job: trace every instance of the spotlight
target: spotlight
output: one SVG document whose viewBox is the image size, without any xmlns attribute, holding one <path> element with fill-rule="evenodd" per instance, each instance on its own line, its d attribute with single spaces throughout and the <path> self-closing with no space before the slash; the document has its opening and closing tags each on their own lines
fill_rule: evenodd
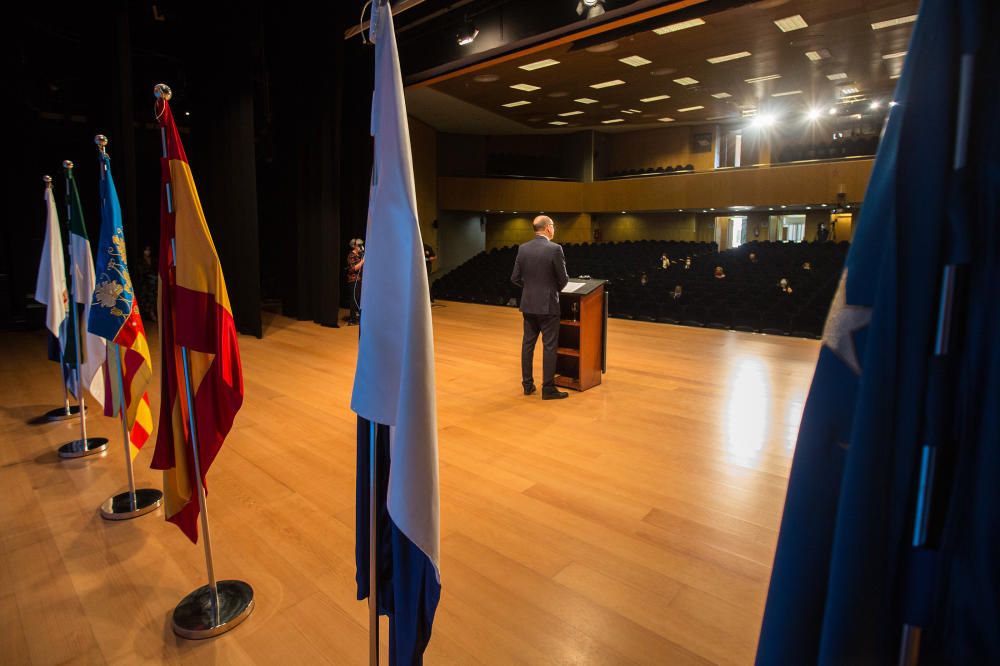
<svg viewBox="0 0 1000 666">
<path fill-rule="evenodd" d="M 831 115 L 835 115 L 837 114 L 837 110 L 836 107 L 831 107 L 828 112 L 830 116 Z"/>
<path fill-rule="evenodd" d="M 751 126 L 755 128 L 766 128 L 772 126 L 775 122 L 775 116 L 768 114 L 760 114 L 755 116 L 751 122 Z"/>
<path fill-rule="evenodd" d="M 898 105 L 898 102 L 894 101 L 890 101 L 889 103 L 889 107 L 894 107 Z"/>
<path fill-rule="evenodd" d="M 869 108 L 871 110 L 875 110 L 879 109 L 881 105 L 879 101 L 878 100 L 874 100 L 870 103 Z"/>
<path fill-rule="evenodd" d="M 576 10 L 577 14 L 583 16 L 586 11 L 586 18 L 589 19 L 597 18 L 605 13 L 604 0 L 579 0 Z"/>
<path fill-rule="evenodd" d="M 807 113 L 807 118 L 810 120 L 817 120 L 821 115 L 821 111 L 815 108 L 811 108 Z"/>
<path fill-rule="evenodd" d="M 464 46 L 470 44 L 475 40 L 479 33 L 479 31 L 474 24 L 466 20 L 459 30 L 457 36 L 457 43 Z"/>
</svg>

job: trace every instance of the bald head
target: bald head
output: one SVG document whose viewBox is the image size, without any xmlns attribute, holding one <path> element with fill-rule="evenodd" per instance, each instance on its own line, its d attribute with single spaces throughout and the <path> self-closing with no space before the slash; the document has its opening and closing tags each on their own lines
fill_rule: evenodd
<svg viewBox="0 0 1000 666">
<path fill-rule="evenodd" d="M 551 218 L 545 215 L 539 215 L 533 219 L 533 228 L 536 234 L 545 236 L 550 239 L 554 236 L 554 224 Z"/>
</svg>

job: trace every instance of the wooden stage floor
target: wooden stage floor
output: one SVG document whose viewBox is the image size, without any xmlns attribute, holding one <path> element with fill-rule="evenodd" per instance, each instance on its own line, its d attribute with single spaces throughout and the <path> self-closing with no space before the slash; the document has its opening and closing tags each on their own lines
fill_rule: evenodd
<svg viewBox="0 0 1000 666">
<path fill-rule="evenodd" d="M 446 302 L 434 309 L 441 468 L 443 594 L 426 660 L 427 664 L 752 664 L 797 428 L 820 344 L 815 341 L 615 320 L 609 323 L 609 371 L 602 386 L 557 402 L 522 396 L 519 382 L 520 314 L 514 309 Z M 197 643 L 177 639 L 171 631 L 170 615 L 178 600 L 205 581 L 203 553 L 158 513 L 118 524 L 101 520 L 97 506 L 126 486 L 120 424 L 97 414 L 89 419 L 89 433 L 109 437 L 112 446 L 105 456 L 62 462 L 54 451 L 79 434 L 78 424 L 29 424 L 61 399 L 57 368 L 46 360 L 43 333 L 0 333 L 0 381 L 0 664 L 139 664 L 364 664 L 367 660 L 367 607 L 354 599 L 354 531 L 355 418 L 349 410 L 357 328 L 332 329 L 273 316 L 262 340 L 241 336 L 246 402 L 209 477 L 209 504 L 218 576 L 248 580 L 256 590 L 256 611 L 243 625 L 222 637 Z M 153 441 L 135 462 L 138 483 L 160 487 L 159 474 L 148 469 Z M 158 389 L 151 394 L 155 419 L 159 406 Z M 535 375 L 540 382 L 540 344 Z"/>
</svg>

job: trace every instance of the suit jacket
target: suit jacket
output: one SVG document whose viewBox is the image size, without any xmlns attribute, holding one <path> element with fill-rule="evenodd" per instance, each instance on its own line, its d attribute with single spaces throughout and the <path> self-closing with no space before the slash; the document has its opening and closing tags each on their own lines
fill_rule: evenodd
<svg viewBox="0 0 1000 666">
<path fill-rule="evenodd" d="M 560 245 L 552 242 L 543 236 L 536 236 L 534 239 L 520 246 L 511 277 L 513 283 L 523 288 L 519 309 L 526 314 L 556 315 L 560 314 L 559 293 L 568 282 L 568 278 L 563 250 Z"/>
</svg>

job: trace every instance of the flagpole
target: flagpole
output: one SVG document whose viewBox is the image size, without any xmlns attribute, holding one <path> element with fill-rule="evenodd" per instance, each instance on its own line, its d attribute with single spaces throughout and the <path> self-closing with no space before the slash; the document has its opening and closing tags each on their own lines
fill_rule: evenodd
<svg viewBox="0 0 1000 666">
<path fill-rule="evenodd" d="M 191 386 L 189 355 L 187 347 L 181 346 L 181 361 L 184 373 L 183 380 L 192 450 L 208 581 L 208 585 L 201 586 L 186 596 L 175 608 L 173 615 L 173 630 L 179 636 L 190 639 L 204 639 L 219 635 L 232 629 L 249 616 L 254 607 L 253 588 L 244 581 L 236 580 L 216 581 L 205 493 L 202 474 L 193 394 Z M 154 97 L 166 103 L 172 96 L 172 90 L 166 84 L 157 84 L 154 88 Z M 173 213 L 172 195 L 168 181 L 165 194 L 168 213 Z M 161 126 L 162 159 L 168 159 L 165 129 Z M 176 237 L 171 242 L 171 257 L 176 270 Z M 164 327 L 171 322 L 163 322 Z"/>
<path fill-rule="evenodd" d="M 370 423 L 369 490 L 369 588 L 368 592 L 370 645 L 369 660 L 370 666 L 378 666 L 379 660 L 379 623 L 377 597 L 377 547 L 378 543 L 377 534 L 377 504 L 376 485 L 377 481 L 376 468 L 376 461 L 377 451 L 376 444 L 377 430 L 376 423 L 373 419 Z"/>
<path fill-rule="evenodd" d="M 940 435 L 946 431 L 945 423 L 938 423 L 936 428 L 930 427 L 925 434 L 927 440 L 921 448 L 921 458 L 916 497 L 911 546 L 914 550 L 937 548 L 932 542 L 930 520 L 935 508 L 935 480 L 939 467 L 938 453 L 946 443 Z M 937 328 L 934 348 L 930 363 L 932 379 L 947 380 L 950 368 L 951 336 L 957 297 L 956 290 L 960 265 L 956 263 L 948 263 L 942 269 Z M 953 174 L 958 174 L 966 168 L 975 58 L 972 53 L 963 53 L 961 57 L 958 102 L 953 159 Z M 924 628 L 915 621 L 903 625 L 898 661 L 898 666 L 918 666 Z M 930 399 L 924 408 L 943 420 L 941 401 L 945 400 L 945 390 L 931 394 L 939 404 L 933 404 Z M 937 502 L 947 501 L 947 497 Z"/>
<path fill-rule="evenodd" d="M 101 437 L 92 437 L 88 438 L 86 428 L 86 411 L 83 394 L 82 365 L 83 361 L 80 325 L 77 309 L 77 297 L 74 286 L 75 268 L 72 250 L 70 253 L 70 278 L 68 288 L 75 333 L 74 340 L 76 353 L 75 360 L 81 434 L 81 439 L 69 442 L 61 446 L 58 450 L 59 457 L 66 459 L 89 456 L 105 451 L 108 446 L 108 439 Z M 71 196 L 70 181 L 72 170 L 74 166 L 72 161 L 66 159 L 63 164 L 65 170 L 68 242 L 71 248 L 72 240 L 69 228 L 71 216 Z"/>
<path fill-rule="evenodd" d="M 79 413 L 79 407 L 75 405 L 70 405 L 68 389 L 64 372 L 65 355 L 62 342 L 66 333 L 66 321 L 64 317 L 63 321 L 60 325 L 64 331 L 57 341 L 59 348 L 59 368 L 60 378 L 64 391 L 64 406 L 61 408 L 55 408 L 49 411 L 43 416 L 44 420 L 51 422 L 66 420 L 72 418 Z M 53 196 L 52 176 L 46 175 L 42 177 L 49 194 L 49 198 Z M 59 251 L 63 251 L 62 246 Z"/>
<path fill-rule="evenodd" d="M 110 359 L 113 353 L 117 370 L 118 382 L 119 411 L 124 443 L 126 469 L 129 488 L 128 492 L 115 495 L 107 499 L 100 507 L 102 517 L 108 520 L 124 520 L 144 515 L 153 511 L 161 505 L 163 494 L 161 490 L 148 488 L 136 489 L 133 469 L 124 384 L 123 359 L 126 348 L 113 342 L 114 348 L 108 347 L 106 358 Z M 106 157 L 106 146 L 109 140 L 103 135 L 96 135 L 95 142 L 102 157 Z M 100 170 L 102 184 L 107 177 L 107 164 L 102 160 Z M 108 376 L 107 381 L 112 381 Z"/>
</svg>

